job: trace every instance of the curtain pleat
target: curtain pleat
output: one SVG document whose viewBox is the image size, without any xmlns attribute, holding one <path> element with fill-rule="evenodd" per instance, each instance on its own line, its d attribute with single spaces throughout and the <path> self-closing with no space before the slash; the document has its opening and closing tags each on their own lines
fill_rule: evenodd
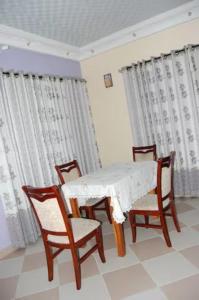
<svg viewBox="0 0 199 300">
<path fill-rule="evenodd" d="M 147 62 L 141 62 L 127 69 L 123 68 L 122 71 L 127 98 L 134 143 L 139 146 L 156 143 L 159 157 L 167 155 L 172 150 L 176 150 L 175 173 L 175 194 L 181 196 L 199 196 L 199 98 L 199 49 L 189 46 L 179 53 L 172 51 L 170 55 L 165 56 L 163 55 L 158 59 L 152 59 Z"/>
<path fill-rule="evenodd" d="M 57 175 L 54 168 L 55 164 L 61 164 L 74 159 L 78 159 L 83 174 L 93 171 L 100 167 L 99 155 L 95 139 L 94 129 L 91 117 L 88 96 L 86 90 L 86 82 L 74 79 L 65 79 L 61 80 L 55 77 L 43 76 L 42 79 L 37 76 L 30 75 L 25 77 L 21 72 L 17 77 L 12 73 L 8 76 L 0 72 L 0 196 L 3 203 L 4 209 L 13 246 L 19 247 L 23 247 L 27 244 L 36 240 L 39 234 L 39 229 L 36 223 L 29 204 L 21 188 L 21 185 L 46 186 L 58 183 Z"/>
</svg>

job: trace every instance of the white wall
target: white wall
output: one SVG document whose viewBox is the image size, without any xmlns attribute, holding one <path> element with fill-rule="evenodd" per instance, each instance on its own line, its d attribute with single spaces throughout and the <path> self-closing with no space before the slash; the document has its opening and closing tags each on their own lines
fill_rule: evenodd
<svg viewBox="0 0 199 300">
<path fill-rule="evenodd" d="M 125 45 L 106 52 L 85 60 L 81 62 L 82 75 L 87 81 L 88 91 L 90 99 L 97 140 L 103 166 L 118 161 L 126 161 L 131 160 L 131 148 L 133 143 L 130 126 L 127 108 L 125 92 L 121 74 L 117 71 L 123 66 L 129 65 L 133 62 L 144 59 L 148 59 L 152 56 L 158 56 L 162 53 L 167 53 L 174 49 L 178 49 L 188 44 L 195 44 L 199 43 L 199 18 L 188 23 L 182 24 L 150 36 Z M 113 80 L 113 88 L 105 88 L 103 80 L 103 75 L 111 72 Z"/>
</svg>

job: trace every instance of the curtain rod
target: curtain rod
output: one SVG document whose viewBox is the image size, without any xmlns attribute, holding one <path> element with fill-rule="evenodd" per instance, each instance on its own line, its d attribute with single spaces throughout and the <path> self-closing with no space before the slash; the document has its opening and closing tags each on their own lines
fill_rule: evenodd
<svg viewBox="0 0 199 300">
<path fill-rule="evenodd" d="M 55 79 L 59 79 L 61 81 L 65 79 L 78 81 L 85 82 L 86 82 L 86 80 L 82 78 L 74 77 L 67 77 L 69 76 L 61 77 L 53 75 L 44 75 L 54 79 L 55 81 Z M 40 80 L 41 79 L 45 76 L 43 75 L 27 74 L 23 74 L 24 77 L 27 78 L 31 76 L 34 78 L 37 76 Z M 2 71 L 2 74 L 8 76 L 10 76 L 11 72 L 7 71 L 8 72 Z M 17 77 L 21 74 L 17 72 L 12 74 L 15 74 L 13 75 Z"/>
<path fill-rule="evenodd" d="M 132 68 L 132 65 L 134 66 L 136 67 L 139 64 L 137 63 L 131 63 L 133 64 L 128 66 L 125 66 L 120 69 L 119 68 L 119 72 L 121 72 L 125 70 L 128 70 Z M 185 49 L 185 47 L 181 49 L 174 50 L 174 52 L 178 54 L 179 53 L 183 52 Z M 195 44 L 190 46 L 193 48 L 195 48 L 199 47 L 199 44 Z M 158 60 L 161 59 L 161 56 L 156 56 L 158 57 L 153 57 L 154 60 Z M 171 55 L 171 51 L 170 53 L 167 53 L 162 56 L 167 57 Z M 151 59 L 147 60 L 144 60 L 145 63 L 149 63 L 153 60 Z"/>
</svg>

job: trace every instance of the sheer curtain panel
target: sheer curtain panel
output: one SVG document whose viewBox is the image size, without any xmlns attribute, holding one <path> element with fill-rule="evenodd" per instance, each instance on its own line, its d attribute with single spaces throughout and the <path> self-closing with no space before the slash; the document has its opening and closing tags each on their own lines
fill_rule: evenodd
<svg viewBox="0 0 199 300">
<path fill-rule="evenodd" d="M 179 52 L 172 51 L 169 55 L 163 55 L 157 59 L 152 58 L 149 62 L 142 61 L 128 68 L 123 68 L 122 71 L 126 92 L 134 143 L 139 146 L 152 144 L 156 143 L 157 147 L 158 156 L 166 156 L 171 150 L 176 150 L 175 177 L 175 194 L 181 196 L 199 196 L 199 48 L 190 46 Z"/>
<path fill-rule="evenodd" d="M 83 173 L 96 170 L 100 165 L 98 151 L 95 139 L 95 135 L 91 117 L 91 113 L 87 94 L 85 81 L 81 80 L 51 77 L 47 76 L 40 77 L 31 75 L 25 76 L 22 73 L 17 76 L 12 73 L 7 75 L 0 71 L 0 196 L 2 200 L 13 245 L 17 247 L 23 247 L 30 242 L 34 242 L 38 238 L 39 232 L 33 216 L 30 207 L 24 194 L 21 190 L 21 185 L 46 186 L 59 183 L 54 169 L 54 165 L 63 163 L 73 159 L 77 159 L 81 167 Z"/>
</svg>

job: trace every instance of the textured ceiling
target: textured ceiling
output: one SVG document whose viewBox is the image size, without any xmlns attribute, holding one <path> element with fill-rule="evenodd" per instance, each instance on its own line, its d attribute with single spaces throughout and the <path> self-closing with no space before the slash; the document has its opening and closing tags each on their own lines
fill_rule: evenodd
<svg viewBox="0 0 199 300">
<path fill-rule="evenodd" d="M 63 42 L 74 46 L 81 47 L 100 39 L 125 28 L 134 25 L 147 19 L 192 1 L 190 0 L 0 0 L 0 23 L 9 26 L 19 29 L 61 42 Z"/>
</svg>

